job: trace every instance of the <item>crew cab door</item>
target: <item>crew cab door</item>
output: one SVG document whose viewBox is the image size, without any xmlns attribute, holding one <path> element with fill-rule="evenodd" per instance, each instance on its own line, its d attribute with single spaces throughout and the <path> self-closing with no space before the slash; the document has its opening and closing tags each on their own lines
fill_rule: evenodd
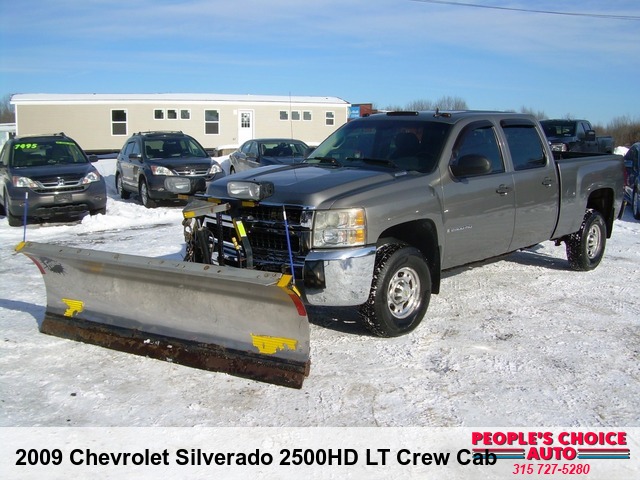
<svg viewBox="0 0 640 480">
<path fill-rule="evenodd" d="M 533 123 L 526 119 L 512 119 L 500 122 L 505 136 L 512 168 L 515 187 L 515 225 L 513 237 L 509 250 L 515 250 L 542 242 L 550 239 L 557 223 L 559 203 L 559 185 L 555 163 L 543 146 L 540 134 Z"/>
<path fill-rule="evenodd" d="M 443 268 L 448 268 L 496 256 L 507 252 L 511 243 L 515 220 L 515 207 L 514 184 L 512 174 L 506 170 L 495 127 L 488 121 L 478 121 L 466 126 L 457 137 L 453 148 L 448 170 L 441 172 L 443 195 L 443 217 L 445 234 L 443 252 Z"/>
</svg>

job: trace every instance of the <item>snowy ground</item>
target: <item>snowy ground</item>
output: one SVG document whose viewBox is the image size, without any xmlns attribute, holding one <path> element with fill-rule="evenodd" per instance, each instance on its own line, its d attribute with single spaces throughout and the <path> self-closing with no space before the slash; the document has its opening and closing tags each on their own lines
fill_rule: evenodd
<svg viewBox="0 0 640 480">
<path fill-rule="evenodd" d="M 551 426 L 608 428 L 640 426 L 640 299 L 637 294 L 640 277 L 640 224 L 628 212 L 617 222 L 602 265 L 591 273 L 568 271 L 563 248 L 549 242 L 502 259 L 448 272 L 442 283 L 441 294 L 433 297 L 427 317 L 413 334 L 395 339 L 379 339 L 366 335 L 357 324 L 355 315 L 319 309 L 310 311 L 312 359 L 311 374 L 300 391 L 215 373 L 211 373 L 40 334 L 36 322 L 44 316 L 45 288 L 38 269 L 25 256 L 12 252 L 24 233 L 0 220 L 0 323 L 4 337 L 0 349 L 0 426 L 377 426 L 500 427 Z M 183 245 L 180 207 L 166 207 L 148 210 L 131 200 L 117 200 L 113 185 L 113 160 L 98 162 L 109 184 L 108 213 L 73 224 L 29 225 L 26 239 L 157 257 L 181 259 Z"/>
</svg>

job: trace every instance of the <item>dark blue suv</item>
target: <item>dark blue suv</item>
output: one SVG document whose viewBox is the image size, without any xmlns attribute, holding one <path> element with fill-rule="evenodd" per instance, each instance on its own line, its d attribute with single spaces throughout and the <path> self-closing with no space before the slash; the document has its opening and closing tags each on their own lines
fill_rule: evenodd
<svg viewBox="0 0 640 480">
<path fill-rule="evenodd" d="M 177 200 L 177 195 L 166 189 L 164 182 L 167 177 L 176 176 L 189 177 L 194 190 L 199 185 L 224 176 L 224 172 L 218 163 L 214 161 L 194 138 L 181 132 L 158 131 L 136 133 L 129 138 L 118 155 L 115 181 L 117 190 L 121 198 L 126 199 L 133 193 L 137 194 L 145 207 L 150 208 L 157 206 L 158 201 Z M 183 192 L 189 194 L 195 191 Z"/>
<path fill-rule="evenodd" d="M 15 137 L 6 142 L 0 154 L 0 208 L 6 217 L 10 226 L 22 226 L 26 208 L 26 220 L 49 220 L 57 217 L 72 218 L 90 214 L 105 214 L 107 199 L 105 181 L 92 163 L 98 160 L 95 156 L 88 157 L 75 141 L 62 133 L 61 134 Z"/>
</svg>

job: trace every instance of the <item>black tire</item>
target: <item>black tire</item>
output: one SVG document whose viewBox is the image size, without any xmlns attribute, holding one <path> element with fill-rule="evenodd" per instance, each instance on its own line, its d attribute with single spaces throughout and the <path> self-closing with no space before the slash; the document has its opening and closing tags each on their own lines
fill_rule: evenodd
<svg viewBox="0 0 640 480">
<path fill-rule="evenodd" d="M 592 209 L 588 209 L 584 217 L 583 222 L 579 231 L 569 236 L 566 242 L 566 246 L 567 258 L 571 269 L 578 271 L 587 271 L 595 269 L 599 264 L 603 257 L 606 245 L 607 231 L 605 222 L 601 213 Z"/>
<path fill-rule="evenodd" d="M 90 211 L 90 215 L 99 215 L 97 214 L 105 215 L 106 213 L 106 207 L 103 208 Z"/>
<path fill-rule="evenodd" d="M 121 175 L 120 174 L 116 174 L 116 179 L 115 181 L 116 185 L 116 189 L 121 199 L 129 199 L 131 194 L 127 191 L 125 190 Z"/>
<path fill-rule="evenodd" d="M 418 249 L 401 244 L 387 244 L 378 249 L 370 296 L 366 303 L 360 306 L 359 313 L 367 329 L 375 335 L 382 337 L 395 337 L 409 333 L 417 327 L 426 313 L 429 304 L 431 293 L 431 275 L 425 258 Z"/>
<path fill-rule="evenodd" d="M 155 208 L 158 203 L 149 196 L 149 190 L 146 181 L 142 179 L 139 185 L 139 193 L 140 199 L 143 205 L 147 208 Z"/>
<path fill-rule="evenodd" d="M 633 192 L 631 206 L 633 215 L 636 220 L 640 220 L 640 188 L 636 187 Z"/>
<path fill-rule="evenodd" d="M 21 217 L 12 215 L 11 212 L 9 202 L 9 197 L 7 192 L 5 192 L 3 206 L 5 215 L 7 219 L 9 226 L 16 227 L 23 226 L 23 220 Z"/>
</svg>

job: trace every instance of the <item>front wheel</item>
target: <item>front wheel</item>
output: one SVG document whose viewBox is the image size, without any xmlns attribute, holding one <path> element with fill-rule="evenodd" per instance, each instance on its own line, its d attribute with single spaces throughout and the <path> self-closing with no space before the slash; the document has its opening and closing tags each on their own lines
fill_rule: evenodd
<svg viewBox="0 0 640 480">
<path fill-rule="evenodd" d="M 10 202 L 8 192 L 5 192 L 3 206 L 5 215 L 7 219 L 9 226 L 16 227 L 23 225 L 23 220 L 21 217 L 12 215 L 10 208 Z"/>
<path fill-rule="evenodd" d="M 566 249 L 568 261 L 571 268 L 578 271 L 587 271 L 595 269 L 599 264 L 603 257 L 605 249 L 607 232 L 605 222 L 601 213 L 590 208 L 586 213 L 581 227 L 579 231 L 569 236 L 566 242 Z"/>
<path fill-rule="evenodd" d="M 418 249 L 399 244 L 381 246 L 377 254 L 370 297 L 359 309 L 359 313 L 366 327 L 374 334 L 381 337 L 395 337 L 408 333 L 417 327 L 425 314 L 429 304 L 431 292 L 431 278 L 429 268 L 423 255 Z"/>
<path fill-rule="evenodd" d="M 157 205 L 156 201 L 151 198 L 149 194 L 149 189 L 146 180 L 142 179 L 140 183 L 139 188 L 139 194 L 142 204 L 147 208 L 155 208 Z"/>
<path fill-rule="evenodd" d="M 636 187 L 634 190 L 632 197 L 632 211 L 633 215 L 636 220 L 640 220 L 640 188 Z"/>
</svg>

